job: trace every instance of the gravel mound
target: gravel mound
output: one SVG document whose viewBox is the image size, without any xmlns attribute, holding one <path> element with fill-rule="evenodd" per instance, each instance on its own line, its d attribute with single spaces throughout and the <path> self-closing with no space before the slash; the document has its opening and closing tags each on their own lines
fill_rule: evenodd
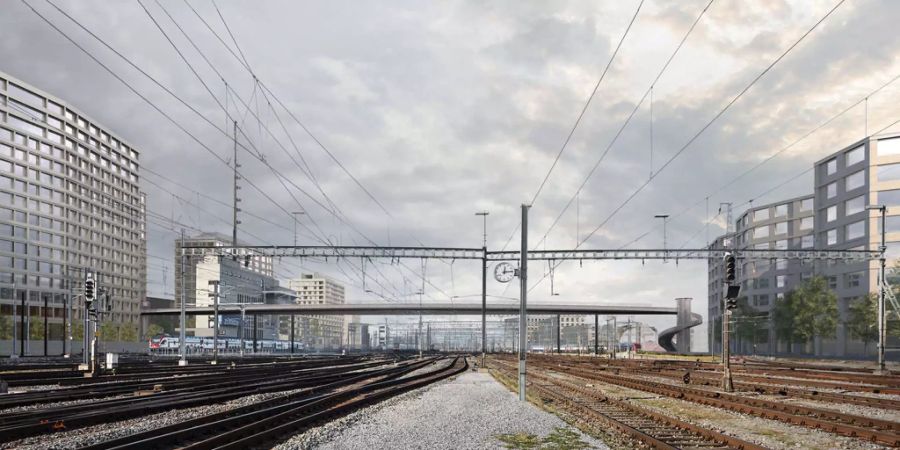
<svg viewBox="0 0 900 450">
<path fill-rule="evenodd" d="M 545 437 L 557 428 L 567 427 L 566 423 L 559 418 L 528 403 L 519 402 L 517 396 L 507 390 L 486 373 L 467 372 L 459 376 L 363 409 L 338 420 L 296 436 L 275 448 L 279 450 L 308 449 L 335 450 L 352 448 L 429 449 L 470 449 L 505 448 L 497 435 L 525 433 Z M 579 432 L 581 439 L 596 448 L 607 449 L 604 444 Z"/>
</svg>

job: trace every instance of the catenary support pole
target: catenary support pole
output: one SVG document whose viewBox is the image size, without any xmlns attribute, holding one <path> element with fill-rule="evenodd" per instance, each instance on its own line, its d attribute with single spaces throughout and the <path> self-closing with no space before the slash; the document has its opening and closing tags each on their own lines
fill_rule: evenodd
<svg viewBox="0 0 900 450">
<path fill-rule="evenodd" d="M 26 332 L 26 297 L 27 293 L 24 289 L 21 292 L 20 323 L 20 351 L 19 356 L 24 358 L 25 352 L 25 345 L 27 337 Z"/>
<path fill-rule="evenodd" d="M 295 338 L 295 315 L 291 313 L 290 320 L 290 353 L 294 355 L 294 350 L 295 344 L 294 346 Z"/>
<path fill-rule="evenodd" d="M 599 357 L 599 314 L 595 314 L 595 318 L 594 325 L 595 323 L 594 332 L 594 354 Z"/>
<path fill-rule="evenodd" d="M 886 341 L 885 306 L 886 284 L 886 258 L 885 254 L 886 250 L 886 230 L 885 226 L 886 206 L 881 205 L 880 209 L 881 233 L 880 251 L 881 251 L 880 261 L 879 284 L 880 288 L 877 308 L 878 332 L 877 359 L 877 365 L 876 374 L 882 375 L 886 373 L 885 358 L 884 360 Z"/>
<path fill-rule="evenodd" d="M 49 306 L 49 298 L 45 293 L 44 297 L 43 310 L 43 355 L 48 357 L 48 317 L 47 313 Z"/>
<path fill-rule="evenodd" d="M 556 340 L 557 354 L 561 354 L 561 315 L 557 313 L 556 320 Z"/>
<path fill-rule="evenodd" d="M 486 246 L 483 247 L 482 270 L 481 276 L 482 288 L 481 296 L 482 304 L 482 316 L 481 320 L 482 334 L 482 350 L 481 367 L 484 368 L 486 360 L 486 292 L 487 260 L 487 251 Z"/>
<path fill-rule="evenodd" d="M 185 236 L 184 229 L 181 229 L 181 296 L 180 307 L 179 354 L 180 352 L 179 366 L 183 366 L 187 365 L 186 352 L 186 278 L 186 256 L 184 248 L 185 240 Z"/>
<path fill-rule="evenodd" d="M 258 350 L 257 349 L 257 344 L 258 322 L 258 314 L 253 314 L 253 351 L 254 355 Z"/>
<path fill-rule="evenodd" d="M 519 348 L 518 355 L 519 363 L 518 367 L 519 383 L 519 401 L 526 401 L 526 362 L 527 340 L 527 273 L 528 251 L 528 205 L 522 203 L 521 210 L 521 242 L 519 274 L 520 288 L 520 306 L 519 329 Z"/>
</svg>

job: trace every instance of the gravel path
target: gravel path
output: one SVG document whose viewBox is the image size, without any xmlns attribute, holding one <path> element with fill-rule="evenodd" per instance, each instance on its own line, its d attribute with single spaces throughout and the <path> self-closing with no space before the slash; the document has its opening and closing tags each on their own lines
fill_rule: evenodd
<svg viewBox="0 0 900 450">
<path fill-rule="evenodd" d="M 568 427 L 566 423 L 556 416 L 541 410 L 532 404 L 519 402 L 516 395 L 510 392 L 486 373 L 467 372 L 459 376 L 364 409 L 343 418 L 297 436 L 278 446 L 277 450 L 308 449 L 333 450 L 353 448 L 389 448 L 394 450 L 415 449 L 484 449 L 505 448 L 497 436 L 503 434 L 528 433 L 543 438 L 558 428 Z M 608 449 L 604 444 L 579 432 L 582 440 L 595 448 Z"/>
</svg>

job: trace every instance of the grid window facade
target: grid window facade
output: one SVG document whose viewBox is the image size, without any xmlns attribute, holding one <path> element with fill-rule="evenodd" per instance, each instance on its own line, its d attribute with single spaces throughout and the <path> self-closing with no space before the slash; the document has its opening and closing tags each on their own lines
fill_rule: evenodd
<svg viewBox="0 0 900 450">
<path fill-rule="evenodd" d="M 13 313 L 9 305 L 26 297 L 30 314 L 48 315 L 51 328 L 60 329 L 67 302 L 80 287 L 86 271 L 92 271 L 97 282 L 109 292 L 112 309 L 106 320 L 136 327 L 146 287 L 146 223 L 145 196 L 139 187 L 139 152 L 71 107 L 0 73 L 0 301 L 5 315 Z M 81 317 L 80 305 L 73 303 L 73 323 Z M 49 310 L 41 310 L 46 301 Z"/>
</svg>

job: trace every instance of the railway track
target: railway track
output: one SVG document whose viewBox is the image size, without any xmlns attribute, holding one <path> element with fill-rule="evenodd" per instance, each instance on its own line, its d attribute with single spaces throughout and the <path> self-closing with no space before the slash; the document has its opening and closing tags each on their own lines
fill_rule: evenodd
<svg viewBox="0 0 900 450">
<path fill-rule="evenodd" d="M 104 382 L 92 383 L 75 387 L 40 390 L 22 393 L 7 397 L 0 397 L 0 410 L 9 408 L 49 402 L 107 398 L 142 391 L 171 391 L 197 389 L 207 386 L 243 385 L 256 379 L 271 374 L 275 367 L 283 375 L 293 374 L 300 375 L 313 372 L 323 367 L 331 367 L 336 372 L 349 371 L 381 364 L 387 360 L 357 360 L 334 360 L 326 364 L 321 363 L 309 364 L 302 362 L 287 361 L 259 366 L 221 366 L 215 370 L 198 373 L 167 373 L 153 374 L 140 378 L 127 378 L 123 380 L 113 377 L 106 378 Z"/>
<path fill-rule="evenodd" d="M 421 361 L 403 361 L 396 364 L 389 359 L 370 363 L 295 371 L 288 371 L 277 365 L 271 366 L 268 373 L 262 374 L 254 372 L 250 378 L 244 377 L 226 382 L 214 382 L 171 390 L 149 391 L 136 395 L 21 411 L 0 414 L 0 443 L 20 438 L 140 416 L 156 412 L 223 402 L 250 395 L 300 389 L 307 389 L 306 393 L 318 392 L 374 377 L 395 378 L 432 363 L 429 359 Z M 28 394 L 18 394 L 7 400 L 14 401 L 14 397 Z"/>
<path fill-rule="evenodd" d="M 286 399 L 279 399 L 257 403 L 233 410 L 205 416 L 184 422 L 84 447 L 83 450 L 120 449 L 130 448 L 235 449 L 253 448 L 281 440 L 318 424 L 346 414 L 367 405 L 429 384 L 463 372 L 469 367 L 464 358 L 455 357 L 445 366 L 419 374 L 409 375 L 414 369 L 401 371 L 385 376 L 360 378 L 342 386 L 331 386 L 317 393 L 305 393 L 292 395 Z M 416 370 L 424 365 L 415 365 Z"/>
<path fill-rule="evenodd" d="M 812 400 L 848 404 L 900 411 L 900 400 L 888 398 L 865 396 L 817 389 L 824 386 L 817 382 L 813 383 L 815 388 L 803 388 L 795 385 L 797 380 L 771 377 L 751 377 L 735 375 L 733 385 L 736 390 Z M 606 371 L 617 374 L 625 373 L 637 376 L 645 376 L 665 378 L 694 385 L 717 387 L 721 385 L 722 374 L 708 371 L 685 369 L 663 369 L 643 370 L 632 368 L 610 367 L 590 361 L 580 361 L 574 362 L 566 361 L 558 364 L 590 370 Z M 828 386 L 832 389 L 852 390 L 851 386 L 844 384 Z"/>
<path fill-rule="evenodd" d="M 585 380 L 598 381 L 733 411 L 788 423 L 822 430 L 837 434 L 891 446 L 900 446 L 900 423 L 838 412 L 827 409 L 809 407 L 739 395 L 682 386 L 637 378 L 633 376 L 623 376 L 554 363 L 545 358 L 535 358 L 532 366 L 574 376 Z"/>
<path fill-rule="evenodd" d="M 603 429 L 610 427 L 627 436 L 638 443 L 649 448 L 670 450 L 686 448 L 764 450 L 764 447 L 715 431 L 711 430 L 622 401 L 610 397 L 595 389 L 538 373 L 530 372 L 531 381 L 529 386 L 541 399 L 563 409 L 594 428 Z M 515 378 L 516 368 L 510 364 L 500 363 L 501 370 L 510 380 Z"/>
</svg>

